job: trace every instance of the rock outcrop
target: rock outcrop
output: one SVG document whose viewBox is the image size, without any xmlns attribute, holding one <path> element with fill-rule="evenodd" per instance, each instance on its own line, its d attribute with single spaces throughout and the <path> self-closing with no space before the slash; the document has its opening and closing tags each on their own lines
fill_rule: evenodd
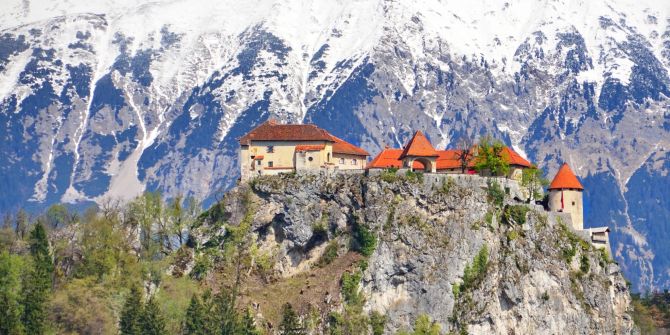
<svg viewBox="0 0 670 335">
<path fill-rule="evenodd" d="M 251 230 L 259 250 L 272 250 L 271 276 L 269 286 L 309 272 L 312 279 L 299 294 L 318 283 L 318 276 L 351 270 L 337 261 L 324 266 L 322 260 L 328 245 L 334 243 L 339 246 L 336 259 L 367 260 L 360 276 L 360 290 L 365 298 L 363 309 L 368 312 L 377 311 L 386 315 L 385 334 L 410 328 L 420 315 L 427 315 L 446 332 L 466 331 L 470 334 L 625 334 L 634 332 L 628 288 L 618 266 L 603 252 L 598 251 L 572 231 L 568 216 L 545 212 L 542 206 L 522 203 L 508 194 L 518 193 L 518 185 L 511 181 L 491 185 L 491 180 L 476 176 L 422 175 L 381 173 L 376 175 L 286 175 L 261 177 L 228 193 L 221 202 L 224 221 L 233 227 L 252 215 Z M 342 310 L 340 292 L 325 291 L 324 297 L 311 298 L 321 309 Z M 362 250 L 356 231 L 362 226 L 376 238 L 367 258 L 346 250 Z M 225 233 L 204 225 L 197 238 L 199 245 L 207 244 Z M 273 312 L 264 309 L 264 304 L 255 304 L 259 315 L 265 316 Z M 324 320 L 313 331 L 318 334 L 327 328 Z M 259 297 L 247 290 L 248 299 L 253 302 Z M 329 310 L 319 310 L 323 317 Z M 334 263 L 339 269 L 328 269 Z"/>
</svg>

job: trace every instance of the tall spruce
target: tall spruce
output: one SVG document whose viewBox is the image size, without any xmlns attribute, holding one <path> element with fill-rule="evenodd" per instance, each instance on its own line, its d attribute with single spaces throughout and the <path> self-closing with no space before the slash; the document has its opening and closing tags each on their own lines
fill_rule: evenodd
<svg viewBox="0 0 670 335">
<path fill-rule="evenodd" d="M 5 251 L 0 253 L 0 335 L 18 335 L 23 334 L 23 326 L 21 322 L 20 287 L 20 276 L 22 265 L 21 258 Z"/>
<path fill-rule="evenodd" d="M 296 313 L 290 303 L 286 303 L 283 308 L 283 314 L 282 321 L 280 325 L 280 335 L 306 335 L 307 333 Z"/>
<path fill-rule="evenodd" d="M 141 334 L 146 335 L 159 335 L 166 334 L 165 320 L 162 314 L 158 305 L 152 296 L 146 303 L 141 314 L 140 322 Z"/>
<path fill-rule="evenodd" d="M 208 319 L 208 312 L 206 307 L 196 294 L 194 294 L 187 309 L 184 321 L 182 327 L 182 334 L 187 335 L 203 335 L 210 334 L 213 330 L 209 328 Z"/>
<path fill-rule="evenodd" d="M 218 324 L 219 334 L 224 335 L 238 335 L 238 324 L 239 324 L 237 312 L 235 309 L 233 295 L 224 291 L 222 291 L 216 295 L 213 300 L 213 312 L 217 318 L 216 323 Z"/>
<path fill-rule="evenodd" d="M 43 334 L 45 331 L 46 319 L 46 303 L 50 295 L 54 265 L 49 250 L 49 246 L 45 229 L 39 221 L 30 233 L 29 239 L 32 262 L 32 267 L 24 278 L 23 287 L 23 310 L 22 321 L 27 334 Z"/>
<path fill-rule="evenodd" d="M 261 335 L 261 333 L 256 327 L 254 317 L 250 309 L 248 307 L 244 313 L 240 326 L 240 330 L 239 335 Z"/>
<path fill-rule="evenodd" d="M 138 287 L 133 286 L 124 304 L 121 314 L 119 324 L 119 330 L 121 335 L 137 335 L 141 334 L 140 318 L 142 317 L 142 300 L 141 293 Z"/>
</svg>

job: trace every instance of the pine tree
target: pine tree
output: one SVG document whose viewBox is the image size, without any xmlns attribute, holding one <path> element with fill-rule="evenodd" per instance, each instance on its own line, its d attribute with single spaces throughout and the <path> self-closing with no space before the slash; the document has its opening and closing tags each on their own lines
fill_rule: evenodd
<svg viewBox="0 0 670 335">
<path fill-rule="evenodd" d="M 18 256 L 12 255 L 7 252 L 0 252 L 0 335 L 18 335 L 23 334 L 23 326 L 21 322 L 21 308 L 19 295 L 21 260 Z"/>
<path fill-rule="evenodd" d="M 51 288 L 54 265 L 49 252 L 49 247 L 45 229 L 43 225 L 37 222 L 30 234 L 30 250 L 32 261 L 32 268 L 24 278 L 23 289 L 23 310 L 22 321 L 27 334 L 40 334 L 44 333 L 46 316 L 45 306 L 49 296 Z"/>
<path fill-rule="evenodd" d="M 202 335 L 209 334 L 210 330 L 207 323 L 207 312 L 206 307 L 201 301 L 196 294 L 194 294 L 187 309 L 185 319 L 182 328 L 182 333 L 185 335 Z"/>
<path fill-rule="evenodd" d="M 282 321 L 280 325 L 280 335 L 306 335 L 307 333 L 305 329 L 299 319 L 291 304 L 290 303 L 286 303 L 283 308 L 283 316 Z"/>
<path fill-rule="evenodd" d="M 240 330 L 239 334 L 242 335 L 260 335 L 261 333 L 256 327 L 254 318 L 252 313 L 250 309 L 248 308 L 247 308 L 244 313 L 242 321 L 240 326 Z"/>
<path fill-rule="evenodd" d="M 217 318 L 215 322 L 218 324 L 218 330 L 221 335 L 238 335 L 238 316 L 234 306 L 233 297 L 226 292 L 222 291 L 213 298 L 213 312 Z"/>
<path fill-rule="evenodd" d="M 119 326 L 120 335 L 137 335 L 141 334 L 140 319 L 142 312 L 141 292 L 135 285 L 130 289 L 130 293 L 126 300 L 120 317 Z"/>
<path fill-rule="evenodd" d="M 150 298 L 145 305 L 141 314 L 141 318 L 140 322 L 141 328 L 141 334 L 146 335 L 159 335 L 166 334 L 165 320 L 154 298 Z"/>
</svg>

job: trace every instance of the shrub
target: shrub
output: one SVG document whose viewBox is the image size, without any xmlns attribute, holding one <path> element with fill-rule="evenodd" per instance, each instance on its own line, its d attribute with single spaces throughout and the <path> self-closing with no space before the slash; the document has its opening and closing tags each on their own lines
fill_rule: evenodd
<svg viewBox="0 0 670 335">
<path fill-rule="evenodd" d="M 590 268 L 590 265 L 588 257 L 585 254 L 581 256 L 580 263 L 580 269 L 581 273 L 585 274 L 589 272 Z"/>
<path fill-rule="evenodd" d="M 317 266 L 322 267 L 331 263 L 332 263 L 333 260 L 337 258 L 339 249 L 339 245 L 336 240 L 332 240 L 326 247 L 324 251 L 324 252 L 319 259 L 316 264 Z"/>
<path fill-rule="evenodd" d="M 359 272 L 357 272 L 352 274 L 348 273 L 344 273 L 341 278 L 342 292 L 343 297 L 346 304 L 356 306 L 362 306 L 365 301 L 363 295 L 359 291 L 359 283 L 363 275 Z"/>
<path fill-rule="evenodd" d="M 398 177 L 397 178 L 397 173 L 398 169 L 396 168 L 389 168 L 385 170 L 380 174 L 380 178 L 384 181 L 390 183 L 397 181 Z"/>
<path fill-rule="evenodd" d="M 459 286 L 458 290 L 459 292 L 467 290 L 475 287 L 484 277 L 487 269 L 488 263 L 488 258 L 489 254 L 487 245 L 483 245 L 473 260 L 472 265 L 466 264 L 463 276 L 463 283 Z M 452 287 L 452 291 L 455 289 Z"/>
<path fill-rule="evenodd" d="M 384 315 L 376 311 L 372 311 L 369 317 L 370 325 L 372 329 L 372 334 L 375 335 L 381 335 L 383 334 L 385 325 L 387 321 L 387 319 L 386 315 Z"/>
<path fill-rule="evenodd" d="M 515 230 L 511 230 L 507 232 L 507 240 L 510 241 L 516 240 L 519 236 L 520 234 Z"/>
<path fill-rule="evenodd" d="M 506 207 L 503 213 L 503 221 L 507 224 L 511 224 L 515 223 L 521 225 L 526 224 L 526 215 L 531 208 L 521 205 L 511 205 Z"/>
<path fill-rule="evenodd" d="M 450 192 L 455 185 L 455 183 L 454 179 L 450 176 L 446 177 L 448 178 L 443 179 L 441 187 L 438 190 L 438 192 L 445 194 L 451 193 Z"/>
<path fill-rule="evenodd" d="M 371 255 L 374 251 L 376 247 L 377 243 L 377 238 L 371 230 L 365 225 L 361 223 L 356 219 L 354 226 L 354 238 L 357 244 L 357 250 L 363 255 L 367 257 Z"/>
<path fill-rule="evenodd" d="M 405 174 L 406 179 L 410 182 L 419 184 L 423 183 L 423 173 L 419 172 L 415 172 L 411 170 L 407 170 Z"/>
<path fill-rule="evenodd" d="M 505 193 L 498 182 L 494 180 L 489 180 L 487 183 L 487 199 L 490 203 L 499 208 L 503 206 L 505 195 Z"/>
</svg>

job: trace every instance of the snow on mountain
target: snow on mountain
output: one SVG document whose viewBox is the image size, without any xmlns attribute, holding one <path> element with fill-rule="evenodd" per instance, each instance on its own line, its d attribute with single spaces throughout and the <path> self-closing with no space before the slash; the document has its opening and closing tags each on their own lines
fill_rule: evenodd
<svg viewBox="0 0 670 335">
<path fill-rule="evenodd" d="M 440 147 L 448 146 L 460 137 L 493 133 L 553 173 L 562 161 L 568 161 L 587 185 L 587 221 L 613 227 L 616 256 L 639 287 L 670 286 L 668 247 L 658 241 L 670 236 L 665 219 L 669 144 L 670 140 L 670 78 L 670 6 L 658 1 L 525 0 L 504 2 L 484 0 L 466 2 L 431 0 L 417 2 L 381 0 L 335 1 L 282 0 L 274 1 L 45 1 L 5 0 L 0 7 L 0 138 L 0 188 L 14 192 L 0 196 L 0 211 L 14 211 L 19 205 L 38 209 L 58 201 L 76 203 L 114 198 L 129 199 L 145 190 L 158 190 L 170 196 L 182 193 L 212 200 L 219 191 L 234 186 L 238 175 L 236 138 L 271 116 L 292 122 L 313 122 L 373 152 L 387 144 L 400 146 L 415 129 L 421 129 Z"/>
</svg>

